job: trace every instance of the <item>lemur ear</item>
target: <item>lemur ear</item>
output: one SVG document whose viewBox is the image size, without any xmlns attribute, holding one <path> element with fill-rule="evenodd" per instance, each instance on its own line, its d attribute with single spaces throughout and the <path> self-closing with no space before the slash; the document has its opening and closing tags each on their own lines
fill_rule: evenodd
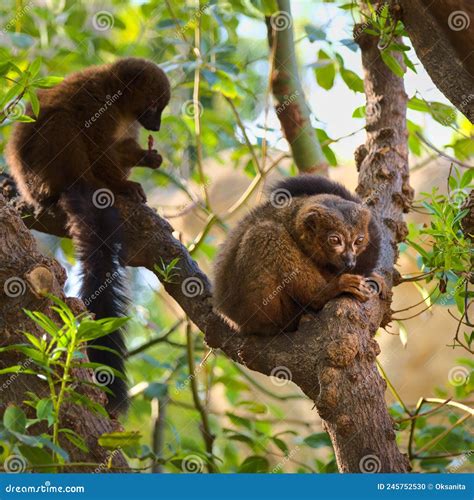
<svg viewBox="0 0 474 500">
<path fill-rule="evenodd" d="M 303 225 L 304 228 L 314 231 L 317 227 L 322 225 L 325 221 L 329 221 L 334 217 L 334 213 L 331 217 L 331 212 L 329 208 L 319 203 L 313 203 L 310 205 L 308 205 L 301 209 L 300 214 L 298 214 L 298 218 Z"/>
</svg>

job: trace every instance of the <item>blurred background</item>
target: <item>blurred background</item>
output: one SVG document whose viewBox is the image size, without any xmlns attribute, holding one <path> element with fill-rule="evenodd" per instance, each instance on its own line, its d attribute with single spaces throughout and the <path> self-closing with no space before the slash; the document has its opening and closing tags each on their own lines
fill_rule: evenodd
<svg viewBox="0 0 474 500">
<path fill-rule="evenodd" d="M 273 13 L 272 2 L 264 0 L 194 1 L 177 0 L 137 1 L 4 0 L 0 8 L 0 58 L 12 58 L 21 70 L 40 57 L 42 76 L 63 76 L 91 65 L 114 61 L 117 57 L 132 56 L 152 59 L 166 71 L 172 83 L 172 98 L 159 133 L 154 134 L 155 145 L 165 160 L 159 171 L 136 168 L 132 177 L 144 185 L 150 205 L 171 222 L 178 237 L 188 246 L 201 268 L 212 276 L 212 263 L 220 243 L 233 224 L 264 197 L 265 187 L 279 177 L 296 174 L 269 90 L 269 51 L 264 16 Z M 153 470 L 193 472 L 192 467 L 203 468 L 207 461 L 201 435 L 203 410 L 216 437 L 214 449 L 220 471 L 336 472 L 333 452 L 312 402 L 289 380 L 266 377 L 236 365 L 217 352 L 209 352 L 196 328 L 188 323 L 179 306 L 163 291 L 155 275 L 142 269 L 130 269 L 133 307 L 127 341 L 129 349 L 128 368 L 133 399 L 129 415 L 122 421 L 126 429 L 141 432 L 143 449 L 133 460 L 146 463 L 148 448 L 167 459 Z M 298 65 L 304 92 L 312 113 L 311 120 L 330 168 L 330 176 L 354 190 L 358 183 L 353 151 L 365 141 L 363 74 L 358 47 L 352 41 L 353 22 L 361 20 L 354 2 L 300 0 L 291 2 Z M 411 425 L 407 410 L 413 411 L 420 398 L 454 398 L 467 406 L 472 400 L 472 355 L 452 344 L 459 321 L 455 292 L 437 299 L 437 282 L 405 282 L 394 291 L 394 322 L 376 335 L 382 350 L 378 360 L 389 385 L 385 396 L 401 431 L 398 436 L 402 449 L 407 449 Z M 473 126 L 437 90 L 405 38 L 409 68 L 404 78 L 409 101 L 408 119 L 411 181 L 416 193 L 415 209 L 408 217 L 411 237 L 429 249 L 431 240 L 418 231 L 430 223 L 431 214 L 423 204 L 428 192 L 446 193 L 449 174 L 461 176 L 474 162 Z M 431 416 L 417 419 L 412 445 L 414 451 L 412 463 L 415 471 L 471 471 L 472 430 L 463 410 L 449 405 Z M 78 273 L 71 241 L 37 233 L 42 251 L 55 256 L 68 271 L 68 294 L 77 294 Z M 424 271 L 421 255 L 404 243 L 397 268 L 403 277 Z M 3 149 L 12 127 L 10 119 L 0 125 L 0 145 Z M 254 156 L 272 168 L 260 180 Z M 10 101 L 8 80 L 2 92 L 2 108 Z M 145 147 L 148 133 L 142 130 L 141 144 Z M 0 167 L 9 171 L 2 155 Z"/>
</svg>

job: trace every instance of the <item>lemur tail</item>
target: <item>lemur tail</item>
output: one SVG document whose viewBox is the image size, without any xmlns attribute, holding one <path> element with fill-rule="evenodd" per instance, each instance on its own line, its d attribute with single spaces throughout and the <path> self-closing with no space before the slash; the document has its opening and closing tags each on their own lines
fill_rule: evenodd
<svg viewBox="0 0 474 500">
<path fill-rule="evenodd" d="M 80 295 L 88 309 L 98 319 L 109 317 L 122 317 L 126 315 L 128 300 L 125 290 L 125 281 L 123 261 L 123 241 L 120 229 L 121 221 L 119 213 L 113 205 L 113 195 L 108 191 L 96 191 L 80 182 L 61 195 L 60 203 L 67 216 L 69 231 L 72 237 L 78 258 L 82 265 L 82 281 Z M 113 394 L 106 393 L 109 400 L 107 408 L 112 413 L 124 412 L 128 405 L 126 381 L 114 375 L 110 367 L 124 374 L 124 357 L 125 347 L 122 331 L 117 331 L 89 343 L 88 356 L 92 362 L 101 364 L 105 367 L 94 370 L 97 382 L 109 388 Z M 111 348 L 118 352 L 119 356 L 107 350 L 99 350 L 93 346 Z"/>
</svg>

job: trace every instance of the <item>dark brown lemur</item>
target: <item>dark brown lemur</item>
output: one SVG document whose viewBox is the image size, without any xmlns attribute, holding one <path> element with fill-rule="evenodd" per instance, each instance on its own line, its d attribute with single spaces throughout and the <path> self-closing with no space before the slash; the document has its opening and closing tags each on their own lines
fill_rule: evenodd
<svg viewBox="0 0 474 500">
<path fill-rule="evenodd" d="M 225 241 L 216 261 L 215 270 L 214 298 L 216 310 L 236 325 L 241 333 L 266 335 L 296 330 L 301 315 L 309 310 L 320 310 L 329 300 L 348 292 L 361 301 L 366 301 L 375 293 L 386 294 L 386 286 L 382 278 L 375 273 L 380 249 L 380 236 L 377 222 L 358 197 L 352 194 L 341 185 L 319 176 L 304 175 L 282 181 L 273 187 L 269 201 L 257 207 L 241 220 Z"/>
<path fill-rule="evenodd" d="M 126 250 L 123 246 L 120 215 L 113 205 L 114 194 L 122 194 L 140 201 L 147 201 L 141 184 L 127 180 L 131 169 L 138 165 L 156 169 L 162 164 L 162 157 L 153 148 L 142 149 L 137 141 L 140 126 L 152 131 L 160 130 L 162 112 L 170 99 L 170 85 L 165 73 L 152 61 L 127 57 L 109 65 L 91 67 L 67 77 L 57 87 L 39 92 L 40 111 L 35 123 L 16 123 L 6 150 L 7 161 L 22 196 L 40 211 L 57 202 L 66 213 L 70 233 L 74 241 L 83 272 L 81 297 L 96 318 L 122 316 L 126 314 L 127 298 L 124 290 L 123 263 Z M 99 383 L 104 380 L 113 393 L 109 398 L 109 410 L 114 413 L 127 407 L 126 384 L 110 367 L 122 373 L 124 369 L 123 357 L 124 343 L 120 330 L 115 332 L 89 345 L 89 356 L 92 361 L 104 366 L 103 370 L 98 369 L 97 376 Z M 100 347 L 115 349 L 116 354 L 106 350 Z M 33 115 L 30 107 L 26 114 Z"/>
</svg>

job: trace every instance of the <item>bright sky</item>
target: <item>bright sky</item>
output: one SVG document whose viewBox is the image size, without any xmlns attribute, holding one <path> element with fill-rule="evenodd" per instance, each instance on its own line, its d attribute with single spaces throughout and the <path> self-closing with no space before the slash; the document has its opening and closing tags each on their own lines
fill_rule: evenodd
<svg viewBox="0 0 474 500">
<path fill-rule="evenodd" d="M 309 105 L 320 123 L 319 127 L 325 129 L 332 139 L 349 134 L 364 126 L 364 120 L 351 118 L 354 109 L 366 103 L 363 94 L 350 91 L 339 76 L 331 90 L 327 91 L 318 86 L 315 80 L 312 69 L 307 68 L 303 75 L 303 85 Z M 340 9 L 334 4 L 317 4 L 312 0 L 292 0 L 291 5 L 296 27 L 296 40 L 302 35 L 302 27 L 307 24 L 324 27 L 327 32 L 327 38 L 335 43 L 334 47 L 344 58 L 346 66 L 362 77 L 362 67 L 359 52 L 355 53 L 338 42 L 343 39 L 352 38 L 353 21 L 349 13 Z M 416 92 L 427 101 L 437 101 L 450 104 L 433 83 L 416 56 L 414 50 L 410 50 L 409 56 L 417 68 L 417 75 L 409 69 L 405 76 L 405 85 L 408 96 L 412 97 Z M 443 126 L 424 114 L 409 109 L 408 118 L 425 128 L 425 134 L 433 143 L 441 146 L 450 142 L 452 129 Z M 332 145 L 340 162 L 352 161 L 355 148 L 365 141 L 365 132 L 361 131 L 357 134 Z M 298 43 L 297 53 L 300 62 L 306 65 L 316 62 L 319 49 L 325 46 L 323 42 L 310 43 L 307 38 Z M 261 21 L 244 18 L 239 27 L 239 32 L 244 37 L 251 33 L 256 37 L 266 40 L 266 28 Z M 279 131 L 279 125 L 276 113 L 271 114 L 269 125 Z M 405 40 L 406 45 L 410 45 L 409 41 Z"/>
</svg>

